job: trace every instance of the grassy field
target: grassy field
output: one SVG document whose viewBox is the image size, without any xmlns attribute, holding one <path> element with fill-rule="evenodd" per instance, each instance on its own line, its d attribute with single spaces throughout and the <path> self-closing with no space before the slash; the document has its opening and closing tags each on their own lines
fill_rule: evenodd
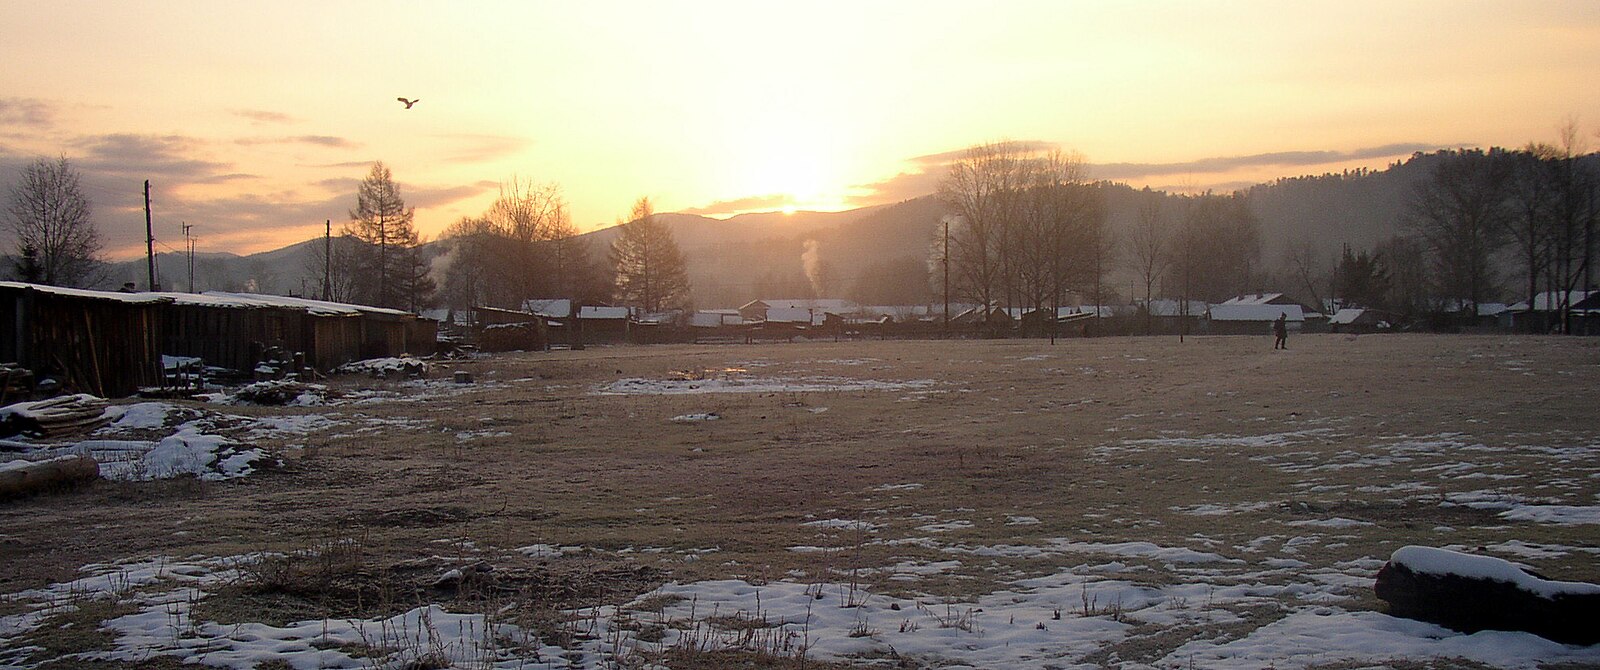
<svg viewBox="0 0 1600 670">
<path fill-rule="evenodd" d="M 79 490 L 0 503 L 0 594 L 0 616 L 36 611 L 46 587 L 82 577 L 84 566 L 165 556 L 175 561 L 239 556 L 184 604 L 187 625 L 388 617 L 437 602 L 451 611 L 485 611 L 570 648 L 585 641 L 575 622 L 626 602 L 657 621 L 609 626 L 613 655 L 625 635 L 636 650 L 670 632 L 679 644 L 648 657 L 678 667 L 788 662 L 932 667 L 945 662 L 933 650 L 907 655 L 918 627 L 906 611 L 929 606 L 925 628 L 964 630 L 992 643 L 1011 625 L 1044 631 L 1063 616 L 1114 626 L 1020 659 L 1037 667 L 1169 667 L 1188 655 L 1189 665 L 1230 667 L 1218 645 L 1243 640 L 1317 606 L 1347 614 L 1383 611 L 1371 592 L 1371 576 L 1393 550 L 1409 544 L 1456 548 L 1517 560 L 1555 579 L 1600 581 L 1600 459 L 1600 340 L 1544 337 L 1307 335 L 1276 352 L 1266 337 L 1145 338 L 1045 341 L 913 341 L 626 347 L 493 356 L 435 367 L 431 382 L 334 379 L 328 404 L 278 408 L 173 402 L 173 416 L 217 415 L 216 431 L 263 448 L 282 464 L 230 481 L 101 482 Z M 817 589 L 818 602 L 876 615 L 855 628 L 846 651 L 798 653 L 775 636 L 745 635 L 747 644 L 686 644 L 693 631 L 772 630 L 762 609 L 681 614 L 695 600 L 660 588 L 731 581 L 774 589 L 789 584 Z M 4 641 L 18 663 L 51 667 L 52 659 L 116 647 L 102 635 L 58 640 L 77 618 L 63 611 Z M 1038 620 L 987 621 L 980 636 L 956 618 L 1005 611 L 996 593 L 1041 610 Z M 959 658 L 974 666 L 1013 665 L 1019 658 L 979 649 Z M 1274 667 L 1351 667 L 1335 653 Z M 1402 657 L 1422 668 L 1449 658 L 1423 651 Z M 1249 652 L 1295 658 L 1299 647 L 1268 645 Z M 378 649 L 345 644 L 346 658 L 379 658 Z M 296 417 L 293 430 L 262 430 L 283 417 Z M 456 370 L 472 373 L 472 385 L 447 381 Z M 124 657 L 102 667 L 136 667 Z"/>
</svg>

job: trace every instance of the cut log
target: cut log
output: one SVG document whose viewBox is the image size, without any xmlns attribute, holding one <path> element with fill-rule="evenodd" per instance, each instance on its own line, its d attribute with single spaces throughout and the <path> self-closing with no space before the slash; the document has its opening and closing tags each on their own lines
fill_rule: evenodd
<svg viewBox="0 0 1600 670">
<path fill-rule="evenodd" d="M 1435 623 L 1465 633 L 1487 630 L 1524 631 L 1561 643 L 1589 645 L 1600 641 L 1600 585 L 1546 580 L 1501 559 L 1460 553 L 1442 549 L 1410 546 L 1397 550 L 1377 575 L 1374 589 L 1378 598 L 1388 602 L 1391 615 Z"/>
<path fill-rule="evenodd" d="M 83 455 L 68 455 L 40 461 L 15 461 L 0 463 L 0 499 L 14 498 L 42 492 L 67 488 L 97 479 L 99 475 L 98 463 L 91 457 Z"/>
</svg>

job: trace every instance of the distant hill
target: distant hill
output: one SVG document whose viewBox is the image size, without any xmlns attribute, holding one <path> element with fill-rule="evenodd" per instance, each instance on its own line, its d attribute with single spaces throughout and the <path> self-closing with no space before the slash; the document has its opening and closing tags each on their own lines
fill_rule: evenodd
<svg viewBox="0 0 1600 670">
<path fill-rule="evenodd" d="M 931 302 L 927 260 L 946 209 L 931 195 L 891 204 L 846 211 L 745 214 L 722 220 L 681 213 L 661 213 L 686 255 L 697 307 L 735 307 L 756 298 L 844 297 L 871 304 Z M 1264 267 L 1280 266 L 1287 247 L 1309 242 L 1331 257 L 1344 243 L 1365 250 L 1402 231 L 1401 220 L 1415 183 L 1426 178 L 1438 161 L 1438 154 L 1419 154 L 1383 169 L 1281 179 L 1245 190 L 1262 226 Z M 315 266 L 320 237 L 277 250 L 250 255 L 200 254 L 195 264 L 197 290 L 248 290 L 283 294 L 317 290 L 320 272 Z M 1108 225 L 1117 239 L 1126 240 L 1137 218 L 1139 191 L 1123 184 L 1101 184 L 1108 208 Z M 181 254 L 163 253 L 157 258 L 164 288 L 188 290 L 188 264 Z M 141 260 L 114 264 L 105 287 L 112 288 L 127 280 L 145 286 L 146 264 Z M 610 227 L 581 235 L 591 243 L 595 258 L 603 258 L 618 229 Z M 1106 283 L 1126 296 L 1132 273 L 1114 271 Z"/>
</svg>

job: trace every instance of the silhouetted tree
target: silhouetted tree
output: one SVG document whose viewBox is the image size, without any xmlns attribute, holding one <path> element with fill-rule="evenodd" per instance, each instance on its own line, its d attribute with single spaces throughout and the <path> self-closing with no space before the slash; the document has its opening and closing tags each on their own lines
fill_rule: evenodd
<svg viewBox="0 0 1600 670">
<path fill-rule="evenodd" d="M 1389 272 L 1381 255 L 1364 251 L 1356 253 L 1346 244 L 1334 272 L 1334 297 L 1347 306 L 1378 308 L 1384 306 L 1385 298 L 1390 290 Z"/>
<path fill-rule="evenodd" d="M 1185 199 L 1186 212 L 1173 245 L 1172 265 L 1183 288 L 1185 306 L 1190 299 L 1218 302 L 1253 290 L 1261 252 L 1260 225 L 1244 195 L 1223 195 L 1207 194 Z"/>
<path fill-rule="evenodd" d="M 1145 309 L 1145 333 L 1151 332 L 1151 316 L 1148 309 L 1156 283 L 1161 280 L 1172 261 L 1169 248 L 1173 238 L 1170 216 L 1163 206 L 1163 194 L 1152 192 L 1147 188 L 1139 194 L 1137 219 L 1126 242 L 1129 257 L 1144 288 Z"/>
<path fill-rule="evenodd" d="M 15 237 L 14 243 L 19 255 L 32 258 L 28 272 L 36 282 L 53 285 L 80 287 L 92 284 L 102 277 L 103 264 L 99 257 L 102 247 L 100 236 L 92 220 L 91 203 L 82 191 L 79 174 L 63 156 L 55 160 L 40 158 L 22 169 L 19 181 L 12 186 L 6 210 L 6 222 Z"/>
<path fill-rule="evenodd" d="M 1409 228 L 1424 240 L 1432 256 L 1434 274 L 1442 295 L 1454 301 L 1460 311 L 1475 315 L 1477 305 L 1488 300 L 1496 285 L 1494 257 L 1501 247 L 1510 210 L 1508 197 L 1511 164 L 1502 150 L 1445 152 L 1429 178 L 1415 184 L 1406 219 Z"/>
<path fill-rule="evenodd" d="M 388 168 L 381 162 L 375 162 L 358 189 L 356 208 L 350 210 L 350 222 L 345 226 L 344 235 L 362 243 L 350 246 L 353 258 L 350 269 L 368 280 L 357 283 L 356 302 L 397 309 L 410 309 L 431 299 L 426 284 L 417 278 L 426 275 L 426 266 L 418 267 L 421 257 L 413 252 L 420 242 L 413 225 L 414 209 L 406 206 Z"/>
<path fill-rule="evenodd" d="M 649 200 L 646 196 L 635 203 L 628 222 L 621 224 L 619 237 L 612 244 L 610 258 L 615 271 L 616 297 L 624 304 L 651 313 L 676 308 L 687 308 L 690 291 L 684 260 L 669 228 L 657 218 Z"/>
</svg>

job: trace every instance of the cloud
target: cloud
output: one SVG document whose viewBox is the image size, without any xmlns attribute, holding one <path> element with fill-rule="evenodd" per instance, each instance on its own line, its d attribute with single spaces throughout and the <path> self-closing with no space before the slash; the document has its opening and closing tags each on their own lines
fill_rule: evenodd
<svg viewBox="0 0 1600 670">
<path fill-rule="evenodd" d="M 318 164 L 300 165 L 302 167 L 341 169 L 358 168 L 370 168 L 372 161 L 346 161 L 334 163 Z"/>
<path fill-rule="evenodd" d="M 717 201 L 701 207 L 680 210 L 681 213 L 708 216 L 713 215 L 734 214 L 747 211 L 776 209 L 793 203 L 792 197 L 785 194 L 772 194 L 770 195 L 754 196 L 729 200 Z"/>
<path fill-rule="evenodd" d="M 908 162 L 929 166 L 946 166 L 963 157 L 964 157 L 971 147 L 921 156 L 910 159 Z M 1059 143 L 1037 140 L 1006 140 L 993 143 L 1009 145 L 1023 152 L 1042 152 L 1060 148 Z"/>
<path fill-rule="evenodd" d="M 344 138 L 322 135 L 301 135 L 297 136 L 261 137 L 242 138 L 235 140 L 236 145 L 251 146 L 265 144 L 305 144 L 344 149 L 355 149 L 361 147 L 361 144 Z"/>
<path fill-rule="evenodd" d="M 1296 151 L 1276 152 L 1239 156 L 1210 157 L 1192 161 L 1168 163 L 1112 163 L 1091 165 L 1090 170 L 1095 178 L 1112 180 L 1127 179 L 1164 175 L 1197 173 L 1203 174 L 1224 172 L 1246 168 L 1275 167 L 1304 167 L 1349 161 L 1401 156 L 1442 148 L 1446 145 L 1414 143 L 1397 143 L 1348 151 Z"/>
<path fill-rule="evenodd" d="M 493 161 L 517 153 L 531 143 L 529 139 L 516 137 L 478 134 L 453 134 L 437 136 L 451 143 L 442 161 L 452 163 L 476 163 Z"/>
<path fill-rule="evenodd" d="M 23 126 L 35 128 L 43 128 L 52 126 L 58 111 L 54 105 L 45 101 L 31 98 L 0 98 L 0 126 Z"/>
<path fill-rule="evenodd" d="M 110 134 L 80 138 L 74 144 L 85 153 L 75 160 L 84 170 L 142 179 L 156 177 L 163 177 L 186 183 L 200 182 L 217 177 L 232 165 L 192 157 L 205 147 L 205 142 L 190 137 L 175 135 L 158 136 L 154 135 Z"/>
<path fill-rule="evenodd" d="M 438 209 L 457 202 L 475 197 L 492 189 L 477 185 L 442 187 L 406 187 L 402 184 L 402 195 L 405 199 L 408 206 L 413 206 L 419 209 Z"/>
<path fill-rule="evenodd" d="M 278 124 L 286 124 L 298 122 L 296 118 L 284 113 L 263 110 L 233 109 L 229 113 L 248 119 L 257 124 L 273 123 Z"/>
<path fill-rule="evenodd" d="M 856 207 L 861 207 L 899 202 L 931 194 L 937 191 L 939 182 L 945 173 L 944 165 L 937 167 L 931 167 L 918 172 L 902 172 L 889 179 L 853 187 L 858 192 L 847 197 L 845 202 Z"/>
</svg>

